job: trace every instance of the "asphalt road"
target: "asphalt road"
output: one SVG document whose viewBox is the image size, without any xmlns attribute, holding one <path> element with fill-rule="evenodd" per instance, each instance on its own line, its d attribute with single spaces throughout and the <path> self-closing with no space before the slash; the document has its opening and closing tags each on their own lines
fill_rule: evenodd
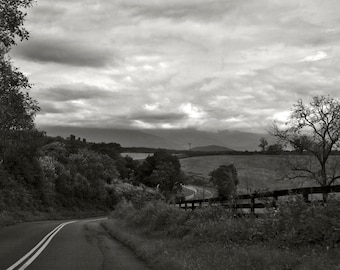
<svg viewBox="0 0 340 270">
<path fill-rule="evenodd" d="M 194 193 L 188 196 L 186 196 L 186 200 L 199 199 L 208 199 L 213 197 L 215 195 L 208 189 L 203 187 L 192 185 L 186 185 L 185 187 L 188 189 L 192 190 Z"/>
<path fill-rule="evenodd" d="M 63 221 L 50 221 L 23 223 L 7 227 L 0 231 L 0 270 L 22 270 L 26 269 L 35 270 L 54 270 L 58 269 L 67 270 L 105 270 L 109 269 L 118 270 L 146 270 L 148 269 L 144 263 L 137 259 L 131 251 L 109 236 L 100 224 L 103 219 L 89 219 L 85 220 Z"/>
</svg>

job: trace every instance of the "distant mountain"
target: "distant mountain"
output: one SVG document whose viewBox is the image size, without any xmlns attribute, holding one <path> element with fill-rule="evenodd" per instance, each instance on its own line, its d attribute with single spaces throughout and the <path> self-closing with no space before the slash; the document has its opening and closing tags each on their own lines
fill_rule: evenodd
<svg viewBox="0 0 340 270">
<path fill-rule="evenodd" d="M 153 130 L 148 130 L 148 132 L 176 143 L 178 145 L 183 149 L 189 149 L 189 144 L 194 147 L 205 145 L 217 145 L 240 151 L 248 150 L 250 151 L 259 150 L 259 146 L 258 148 L 260 138 L 263 137 L 267 139 L 269 143 L 273 143 L 273 139 L 267 134 L 261 134 L 245 132 L 237 131 L 232 131 L 226 130 L 215 132 L 201 131 L 193 129 L 184 129 L 162 130 L 157 129 L 157 130 L 151 129 Z"/>
<path fill-rule="evenodd" d="M 231 151 L 235 151 L 231 149 L 226 147 L 214 145 L 210 145 L 208 146 L 203 146 L 195 147 L 191 149 L 192 151 L 207 152 L 214 152 Z"/>
<path fill-rule="evenodd" d="M 89 142 L 107 142 L 115 142 L 119 144 L 124 147 L 145 147 L 154 148 L 177 149 L 181 149 L 180 146 L 168 140 L 158 136 L 151 134 L 145 132 L 140 130 L 118 129 L 110 129 L 88 128 L 77 127 L 45 126 L 41 126 L 40 129 L 46 131 L 48 136 L 60 136 L 66 138 L 72 134 L 77 137 L 84 138 Z"/>
<path fill-rule="evenodd" d="M 115 142 L 124 147 L 141 147 L 160 148 L 182 150 L 189 150 L 190 147 L 193 148 L 200 146 L 218 146 L 239 151 L 249 150 L 248 151 L 260 150 L 258 146 L 261 137 L 265 137 L 270 144 L 273 143 L 273 139 L 269 135 L 236 131 L 230 131 L 226 130 L 215 132 L 201 131 L 193 129 L 150 129 L 144 130 L 122 129 L 85 128 L 77 127 L 41 126 L 40 128 L 46 131 L 49 136 L 61 136 L 65 138 L 70 136 L 71 133 L 77 137 L 84 138 L 90 142 Z"/>
</svg>

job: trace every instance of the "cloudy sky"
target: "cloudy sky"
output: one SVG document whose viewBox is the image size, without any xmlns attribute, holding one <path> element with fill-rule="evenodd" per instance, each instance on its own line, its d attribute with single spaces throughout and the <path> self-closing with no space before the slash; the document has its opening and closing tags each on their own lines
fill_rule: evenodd
<svg viewBox="0 0 340 270">
<path fill-rule="evenodd" d="M 35 120 L 38 125 L 78 126 L 116 128 L 183 128 L 192 127 L 202 130 L 215 130 L 232 129 L 256 132 L 263 132 L 273 120 L 284 121 L 294 103 L 300 98 L 307 101 L 312 95 L 329 94 L 334 97 L 340 97 L 340 6 L 338 0 L 184 0 L 38 0 L 36 5 L 30 9 L 25 26 L 30 32 L 30 40 L 20 44 L 10 52 L 15 65 L 28 75 L 34 85 L 30 95 L 38 100 L 42 110 Z"/>
</svg>

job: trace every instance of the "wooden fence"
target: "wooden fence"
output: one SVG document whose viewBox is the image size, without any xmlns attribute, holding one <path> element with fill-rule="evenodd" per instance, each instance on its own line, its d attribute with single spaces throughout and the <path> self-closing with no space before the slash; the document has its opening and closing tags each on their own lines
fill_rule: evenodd
<svg viewBox="0 0 340 270">
<path fill-rule="evenodd" d="M 178 202 L 177 204 L 180 208 L 193 210 L 198 207 L 201 207 L 205 205 L 221 205 L 225 207 L 232 207 L 238 209 L 250 209 L 250 214 L 255 214 L 255 209 L 260 208 L 272 207 L 276 208 L 277 203 L 280 197 L 295 195 L 302 195 L 306 202 L 310 201 L 310 194 L 319 194 L 340 193 L 340 185 L 333 185 L 335 186 L 317 187 L 310 187 L 290 189 L 270 191 L 261 192 L 257 192 L 250 194 L 246 194 L 238 195 L 235 199 L 236 203 L 232 203 L 225 199 L 215 198 L 205 199 L 189 200 Z M 242 201 L 247 201 L 248 202 L 239 202 Z"/>
</svg>

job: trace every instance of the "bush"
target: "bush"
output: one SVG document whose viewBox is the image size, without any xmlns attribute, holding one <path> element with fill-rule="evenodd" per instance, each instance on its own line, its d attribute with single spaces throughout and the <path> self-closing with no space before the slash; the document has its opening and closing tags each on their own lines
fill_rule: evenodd
<svg viewBox="0 0 340 270">
<path fill-rule="evenodd" d="M 159 202 L 147 203 L 142 207 L 137 208 L 132 204 L 121 204 L 117 211 L 118 216 L 127 220 L 129 224 L 138 227 L 143 227 L 146 233 L 150 233 L 163 234 L 174 238 L 185 237 L 192 241 L 209 242 L 213 242 L 252 243 L 257 242 L 261 243 L 266 242 L 282 247 L 286 247 L 312 245 L 335 247 L 339 246 L 340 240 L 340 232 L 338 227 L 340 223 L 340 217 L 335 206 L 330 204 L 326 206 L 315 204 L 308 204 L 299 199 L 281 204 L 278 211 L 269 213 L 260 218 L 254 218 L 244 217 L 234 218 L 232 212 L 220 207 L 212 207 L 197 209 L 194 211 L 184 211 L 160 201 Z"/>
<path fill-rule="evenodd" d="M 340 232 L 339 228 L 340 220 L 340 213 L 336 205 L 333 204 L 323 205 L 319 203 L 305 203 L 302 198 L 296 197 L 296 199 L 292 199 L 280 205 L 277 212 L 269 214 L 260 222 L 257 222 L 258 226 L 256 231 L 261 232 L 262 239 L 268 240 L 270 239 L 274 239 L 284 246 L 300 246 L 308 244 L 315 244 L 325 246 L 330 246 L 334 247 L 340 245 Z"/>
<path fill-rule="evenodd" d="M 160 201 L 146 203 L 143 207 L 136 209 L 132 203 L 120 203 L 114 213 L 116 220 L 109 220 L 106 226 L 119 239 L 142 255 L 150 263 L 151 269 L 193 269 L 197 270 L 210 269 L 223 269 L 227 266 L 231 269 L 266 269 L 270 270 L 289 269 L 339 269 L 338 249 L 339 243 L 339 232 L 335 226 L 339 226 L 339 208 L 335 205 L 306 204 L 300 199 L 281 204 L 277 211 L 272 211 L 258 218 L 246 217 L 234 217 L 231 210 L 220 207 L 208 207 L 188 212 Z"/>
</svg>

